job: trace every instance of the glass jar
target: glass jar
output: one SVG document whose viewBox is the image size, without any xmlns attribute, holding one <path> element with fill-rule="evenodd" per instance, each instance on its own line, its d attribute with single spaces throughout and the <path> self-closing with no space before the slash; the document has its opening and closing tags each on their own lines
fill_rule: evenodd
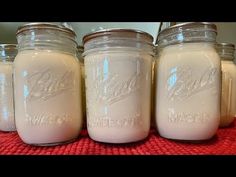
<svg viewBox="0 0 236 177">
<path fill-rule="evenodd" d="M 226 43 L 221 43 L 216 45 L 217 51 L 221 58 L 222 74 L 222 82 L 221 103 L 221 114 L 220 127 L 224 127 L 228 126 L 234 121 L 234 117 L 236 117 L 236 66 L 233 61 L 234 60 L 234 56 L 235 48 L 234 44 Z"/>
<path fill-rule="evenodd" d="M 17 53 L 17 48 L 15 44 L 0 44 L 0 131 L 8 131 L 6 132 L 12 131 L 16 131 L 15 125 L 14 114 L 14 110 L 13 89 L 13 62 L 15 57 Z"/>
<path fill-rule="evenodd" d="M 48 23 L 30 23 L 19 27 L 16 34 L 18 43 L 18 53 L 14 62 L 14 75 L 15 97 L 15 117 L 17 130 L 20 137 L 25 143 L 29 144 L 45 146 L 61 144 L 75 140 L 78 136 L 82 126 L 81 93 L 81 84 L 80 86 L 81 77 L 79 65 L 76 56 L 77 49 L 76 36 L 74 32 L 69 29 L 56 24 Z"/>
<path fill-rule="evenodd" d="M 82 55 L 84 51 L 84 47 L 82 46 L 77 46 L 77 57 L 79 61 L 81 71 L 81 75 L 82 81 L 81 79 L 82 95 L 82 104 L 83 120 L 83 128 L 86 128 L 86 100 L 85 85 L 85 78 L 84 63 L 84 59 Z"/>
<path fill-rule="evenodd" d="M 220 59 L 214 47 L 217 33 L 216 25 L 210 23 L 196 22 L 198 23 L 190 22 L 188 23 L 178 24 L 161 31 L 158 37 L 158 45 L 160 48 L 158 67 L 157 72 L 156 103 L 156 120 L 157 128 L 161 136 L 170 139 L 192 141 L 198 141 L 210 139 L 214 136 L 218 128 L 220 119 L 220 90 L 221 85 L 220 72 Z"/>
<path fill-rule="evenodd" d="M 83 39 L 85 51 L 84 53 L 85 59 L 85 71 L 87 115 L 87 126 L 89 135 L 93 140 L 110 143 L 125 143 L 138 141 L 147 137 L 150 129 L 151 93 L 151 70 L 153 54 L 153 37 L 150 35 L 144 32 L 128 29 L 112 29 L 108 30 L 102 30 L 86 35 Z"/>
</svg>

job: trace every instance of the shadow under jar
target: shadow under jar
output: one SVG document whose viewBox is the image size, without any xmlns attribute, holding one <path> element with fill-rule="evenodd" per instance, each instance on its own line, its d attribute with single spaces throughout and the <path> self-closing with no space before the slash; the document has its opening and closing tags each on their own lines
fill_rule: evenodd
<svg viewBox="0 0 236 177">
<path fill-rule="evenodd" d="M 216 47 L 217 51 L 221 59 L 222 81 L 221 104 L 221 112 L 220 127 L 224 127 L 228 126 L 234 121 L 234 117 L 236 117 L 236 66 L 234 62 L 233 63 L 234 57 L 235 48 L 234 44 L 226 43 L 220 43 L 216 45 Z"/>
<path fill-rule="evenodd" d="M 159 60 L 157 68 L 156 95 L 156 122 L 158 131 L 162 137 L 178 140 L 197 141 L 206 140 L 212 138 L 215 134 L 219 125 L 220 117 L 220 92 L 221 88 L 220 75 L 220 59 L 214 47 L 216 38 L 217 30 L 215 25 L 210 23 L 197 23 L 191 22 L 176 25 L 161 31 L 158 37 L 158 44 L 160 52 L 158 56 Z"/>
<path fill-rule="evenodd" d="M 141 140 L 147 137 L 150 129 L 151 91 L 151 70 L 153 54 L 153 40 L 152 36 L 144 32 L 128 29 L 112 29 L 99 31 L 86 35 L 83 39 L 85 52 L 84 53 L 85 66 L 87 117 L 87 127 L 89 135 L 93 140 L 109 143 L 127 143 Z"/>
<path fill-rule="evenodd" d="M 4 131 L 8 132 L 12 131 L 16 131 L 15 124 L 14 113 L 14 109 L 13 88 L 13 62 L 15 57 L 17 53 L 17 46 L 14 44 L 1 44 L 0 47 L 0 131 Z"/>
<path fill-rule="evenodd" d="M 25 143 L 29 144 L 47 146 L 61 144 L 75 140 L 78 136 L 82 126 L 81 93 L 81 88 L 80 84 L 81 78 L 80 69 L 76 55 L 77 45 L 75 41 L 76 37 L 75 33 L 70 29 L 51 23 L 30 23 L 18 28 L 17 34 L 18 48 L 19 50 L 14 62 L 14 75 L 15 97 L 15 112 L 16 126 L 19 136 Z"/>
</svg>

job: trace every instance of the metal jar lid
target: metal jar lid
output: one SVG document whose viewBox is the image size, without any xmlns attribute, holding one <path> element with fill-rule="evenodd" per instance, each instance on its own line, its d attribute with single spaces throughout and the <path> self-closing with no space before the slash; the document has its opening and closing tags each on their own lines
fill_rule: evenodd
<svg viewBox="0 0 236 177">
<path fill-rule="evenodd" d="M 17 45 L 15 44 L 0 44 L 0 50 L 5 50 L 7 49 L 12 50 L 16 50 L 17 49 Z"/>
<path fill-rule="evenodd" d="M 134 38 L 143 40 L 148 43 L 152 44 L 153 42 L 153 37 L 149 34 L 143 31 L 132 29 L 114 28 L 113 29 L 109 29 L 101 30 L 94 32 L 88 34 L 83 37 L 83 42 L 84 44 L 89 41 L 96 38 L 100 37 L 104 37 L 108 36 L 110 37 L 127 38 Z"/>
<path fill-rule="evenodd" d="M 218 43 L 217 42 L 216 47 L 217 52 L 221 58 L 221 60 L 232 60 L 234 59 L 235 45 L 231 43 Z"/>
<path fill-rule="evenodd" d="M 17 45 L 15 44 L 0 44 L 0 59 L 3 61 L 13 61 L 15 57 L 17 54 Z"/>
<path fill-rule="evenodd" d="M 217 48 L 229 48 L 234 50 L 235 49 L 235 45 L 231 43 L 217 43 L 216 47 L 217 45 Z"/>
<path fill-rule="evenodd" d="M 187 23 L 183 23 L 175 25 L 174 25 L 161 31 L 158 36 L 158 42 L 169 36 L 178 34 L 183 32 L 200 31 L 208 31 L 213 32 L 217 34 L 217 28 L 215 24 L 206 22 L 185 22 Z"/>
<path fill-rule="evenodd" d="M 76 33 L 72 30 L 71 29 L 61 25 L 58 25 L 54 23 L 38 22 L 36 23 L 28 23 L 21 26 L 17 29 L 16 35 L 17 35 L 25 31 L 37 29 L 48 29 L 57 30 L 63 32 L 70 34 L 68 35 L 76 36 Z"/>
</svg>

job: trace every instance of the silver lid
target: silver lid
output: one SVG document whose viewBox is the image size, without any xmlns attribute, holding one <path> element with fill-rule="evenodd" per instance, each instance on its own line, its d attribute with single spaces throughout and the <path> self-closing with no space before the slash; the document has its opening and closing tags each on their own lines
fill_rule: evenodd
<svg viewBox="0 0 236 177">
<path fill-rule="evenodd" d="M 16 56 L 18 51 L 17 49 L 17 45 L 15 44 L 0 44 L 0 57 L 1 61 L 14 61 L 15 56 Z"/>
<path fill-rule="evenodd" d="M 153 40 L 153 38 L 150 34 L 140 30 L 130 29 L 118 28 L 115 28 L 111 29 L 105 29 L 93 32 L 88 34 L 83 37 L 83 42 L 84 44 L 88 41 L 95 38 L 100 37 L 107 36 L 118 37 L 135 38 L 142 38 L 147 41 L 148 41 L 148 43 L 152 44 Z"/>
<path fill-rule="evenodd" d="M 34 23 L 28 23 L 21 26 L 17 29 L 16 35 L 17 35 L 23 32 L 28 30 L 39 29 L 52 29 L 64 32 L 69 34 L 72 35 L 76 36 L 76 33 L 72 30 L 71 29 L 64 26 L 53 23 L 41 22 L 38 22 Z"/>
<path fill-rule="evenodd" d="M 183 23 L 175 25 L 174 25 L 161 31 L 158 36 L 158 42 L 171 35 L 179 34 L 180 33 L 185 32 L 198 31 L 206 31 L 213 32 L 217 34 L 217 28 L 215 24 L 206 22 L 185 22 L 187 23 Z"/>
<path fill-rule="evenodd" d="M 235 45 L 231 43 L 217 43 L 217 47 L 219 47 L 230 48 L 235 49 Z"/>
<path fill-rule="evenodd" d="M 216 49 L 222 61 L 223 60 L 234 60 L 235 45 L 231 43 L 217 43 L 216 45 Z"/>
<path fill-rule="evenodd" d="M 17 45 L 15 44 L 0 44 L 0 50 L 5 49 L 17 49 Z"/>
<path fill-rule="evenodd" d="M 201 28 L 205 30 L 213 31 L 213 32 L 217 33 L 217 28 L 215 24 L 206 22 L 184 22 L 186 23 L 182 23 L 180 24 L 174 25 L 161 31 L 159 35 L 163 35 L 176 32 L 181 32 L 187 29 L 189 30 L 190 29 L 197 28 Z"/>
<path fill-rule="evenodd" d="M 206 42 L 215 43 L 216 39 L 217 32 L 217 28 L 215 24 L 206 22 L 187 22 L 185 23 L 177 24 L 163 30 L 158 34 L 157 44 L 161 46 L 159 47 L 164 47 L 170 45 L 192 42 Z"/>
</svg>

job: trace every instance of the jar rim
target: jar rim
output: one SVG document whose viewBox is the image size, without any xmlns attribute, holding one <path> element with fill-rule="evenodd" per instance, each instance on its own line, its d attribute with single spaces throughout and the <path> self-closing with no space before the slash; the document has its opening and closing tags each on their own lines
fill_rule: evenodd
<svg viewBox="0 0 236 177">
<path fill-rule="evenodd" d="M 13 62 L 15 57 L 17 54 L 18 49 L 17 44 L 0 44 L 0 61 L 3 62 Z"/>
<path fill-rule="evenodd" d="M 229 48 L 233 48 L 231 49 L 235 50 L 235 45 L 231 43 L 228 43 L 224 42 L 222 43 L 217 43 L 216 46 L 218 47 Z"/>
<path fill-rule="evenodd" d="M 206 22 L 185 22 L 183 23 L 177 24 L 164 29 L 161 31 L 160 31 L 159 35 L 163 33 L 168 33 L 172 30 L 177 29 L 181 31 L 185 30 L 182 28 L 187 28 L 202 27 L 208 30 L 209 30 L 213 31 L 217 33 L 217 27 L 214 23 Z"/>
<path fill-rule="evenodd" d="M 93 32 L 86 34 L 83 38 L 83 42 L 84 44 L 89 41 L 96 38 L 106 36 L 112 36 L 127 37 L 132 38 L 130 37 L 141 38 L 141 36 L 146 37 L 147 41 L 152 44 L 153 42 L 153 36 L 146 32 L 139 30 L 134 29 L 118 28 L 113 28 L 109 29 L 104 29 Z"/>
<path fill-rule="evenodd" d="M 216 33 L 217 35 L 217 27 L 214 23 L 204 22 L 184 22 L 186 23 L 182 23 L 175 25 L 171 26 L 162 30 L 158 35 L 158 43 L 164 37 L 178 33 L 179 33 L 190 30 L 191 29 L 201 28 L 207 31 L 211 31 Z"/>
<path fill-rule="evenodd" d="M 76 37 L 76 33 L 71 29 L 64 26 L 53 23 L 43 22 L 34 22 L 32 23 L 27 23 L 19 27 L 18 28 L 16 34 L 17 35 L 18 35 L 23 32 L 26 31 L 36 29 L 51 29 L 61 31 L 67 33 Z"/>
<path fill-rule="evenodd" d="M 9 49 L 17 49 L 17 44 L 0 44 L 0 50 Z"/>
</svg>

